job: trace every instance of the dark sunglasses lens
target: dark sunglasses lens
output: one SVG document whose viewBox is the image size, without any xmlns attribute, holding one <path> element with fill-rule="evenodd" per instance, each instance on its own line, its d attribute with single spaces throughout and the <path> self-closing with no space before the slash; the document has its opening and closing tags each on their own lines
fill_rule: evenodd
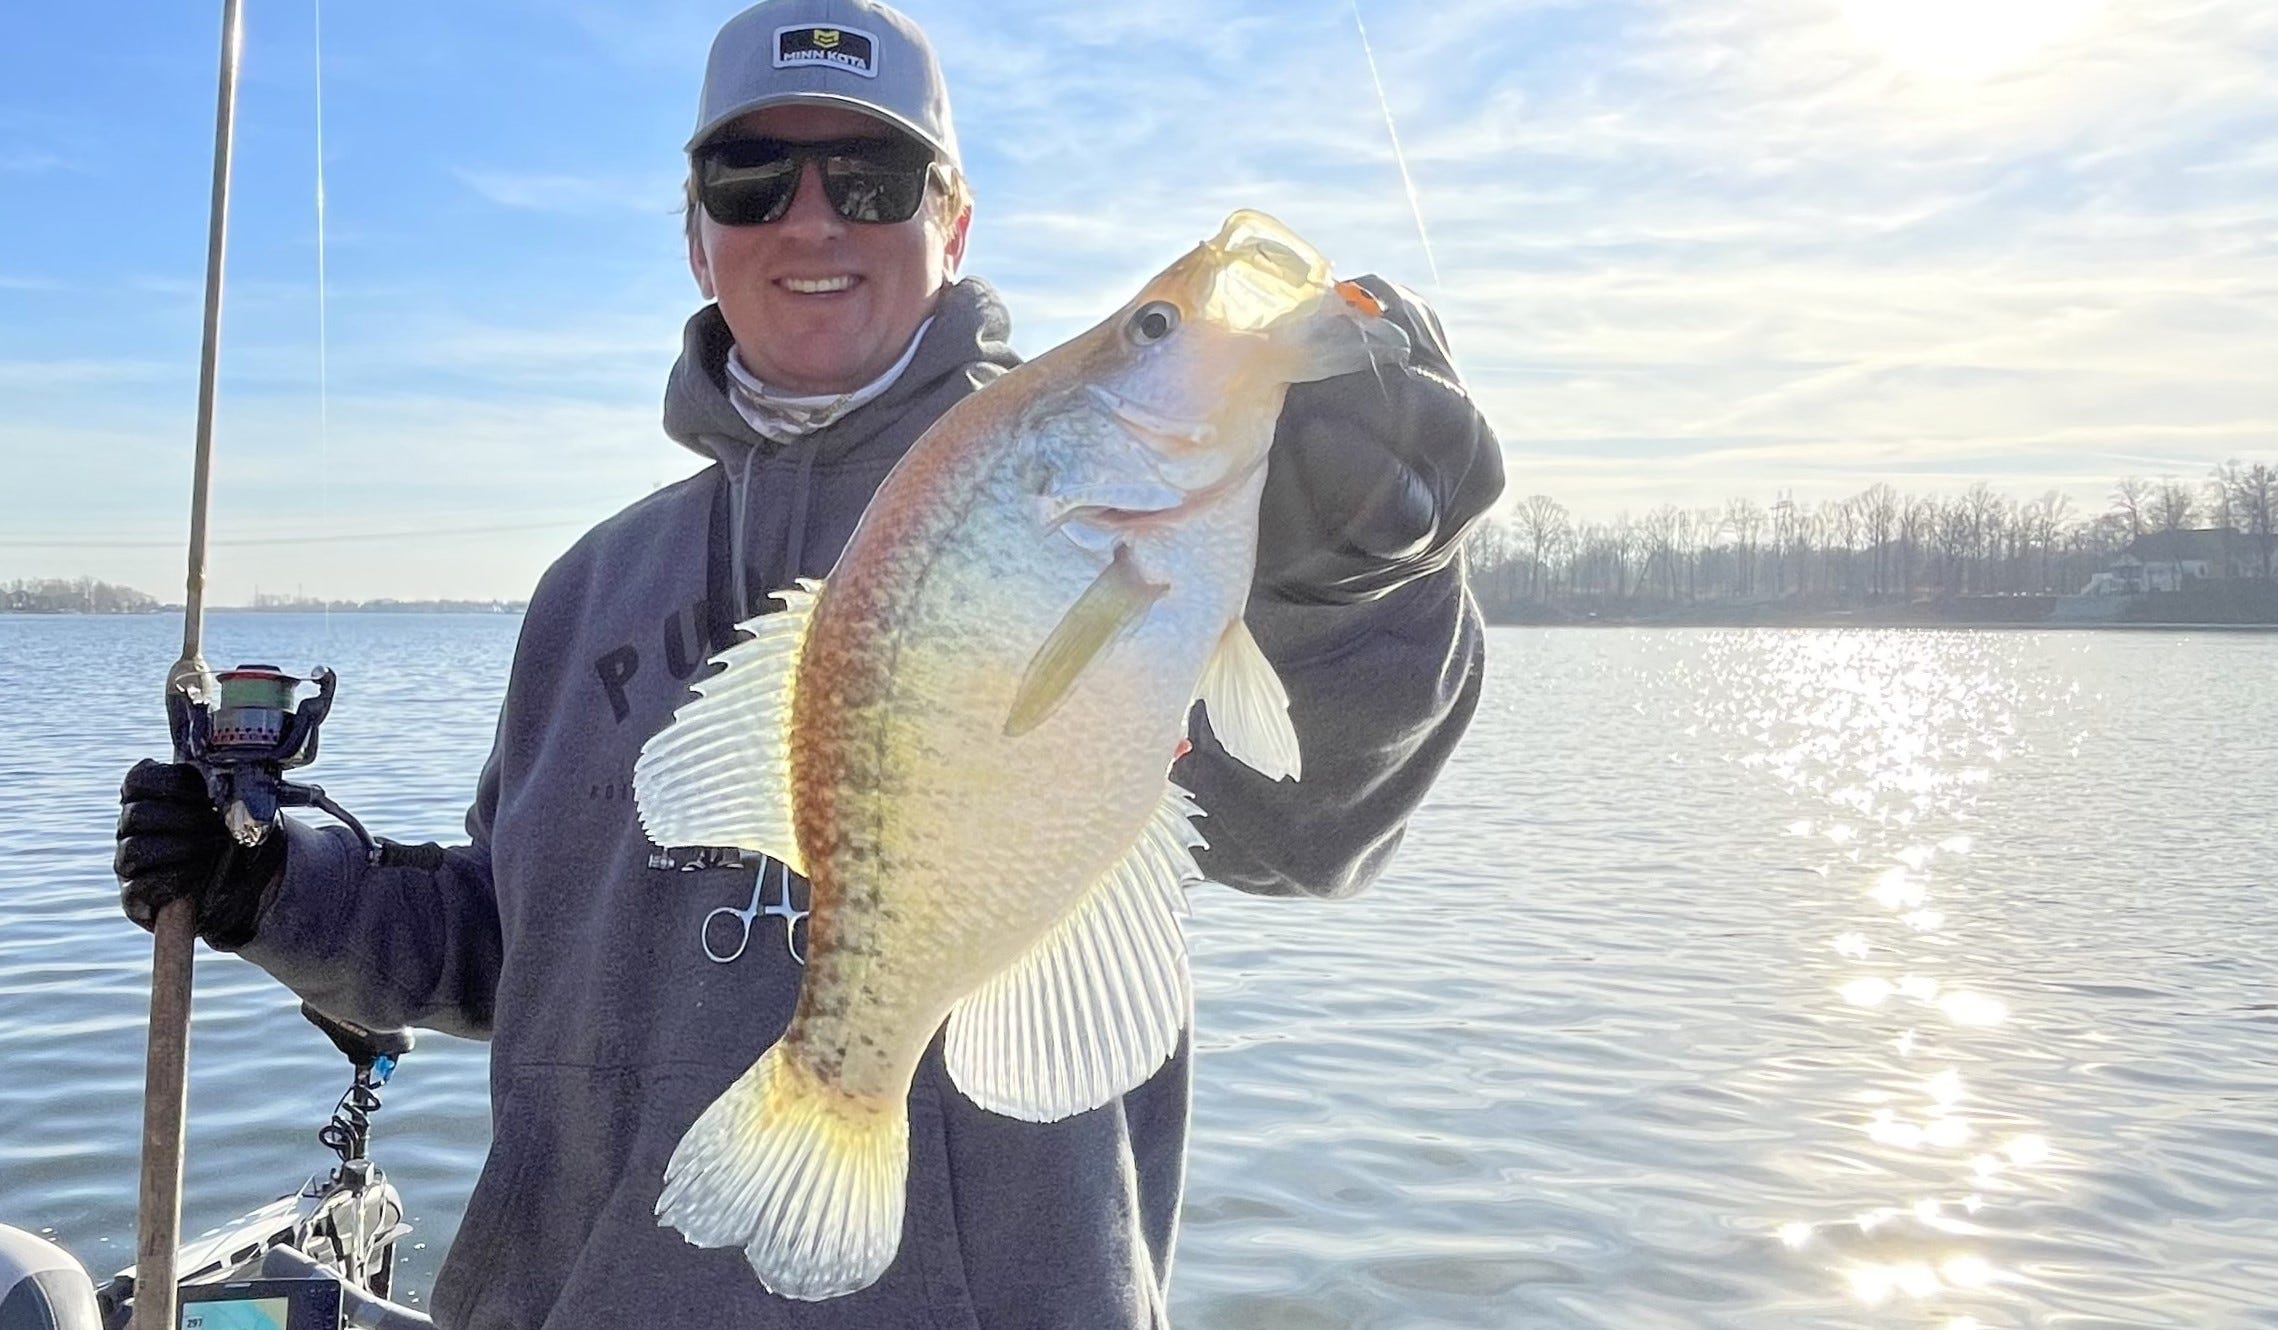
<svg viewBox="0 0 2278 1330">
<path fill-rule="evenodd" d="M 900 223 L 914 217 L 923 199 L 928 171 L 925 162 L 887 164 L 861 157 L 838 156 L 824 160 L 823 181 L 827 197 L 838 215 L 846 220 L 867 223 Z"/>
<path fill-rule="evenodd" d="M 699 176 L 699 200 L 712 219 L 721 225 L 746 226 L 774 222 L 787 211 L 798 182 L 801 164 L 795 157 L 746 167 L 717 159 L 706 162 Z"/>
<path fill-rule="evenodd" d="M 816 145 L 757 138 L 720 143 L 703 151 L 698 168 L 698 197 L 707 214 L 721 225 L 746 226 L 776 222 L 789 210 L 809 159 L 819 164 L 826 197 L 838 216 L 851 222 L 898 223 L 914 217 L 923 200 L 932 154 L 919 147 L 883 140 L 844 140 Z"/>
</svg>

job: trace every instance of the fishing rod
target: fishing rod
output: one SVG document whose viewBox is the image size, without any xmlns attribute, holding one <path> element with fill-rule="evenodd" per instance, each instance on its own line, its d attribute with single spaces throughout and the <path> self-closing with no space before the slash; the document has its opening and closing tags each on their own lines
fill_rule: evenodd
<svg viewBox="0 0 2278 1330">
<path fill-rule="evenodd" d="M 188 549 L 182 654 L 167 675 L 164 696 L 175 761 L 196 766 L 229 835 L 208 887 L 224 882 L 241 850 L 258 846 L 274 832 L 284 806 L 316 806 L 346 824 L 372 854 L 374 843 L 358 823 L 315 786 L 287 783 L 282 772 L 315 760 L 319 728 L 332 702 L 337 676 L 320 666 L 305 681 L 266 665 L 243 665 L 216 675 L 202 656 L 210 484 L 238 68 L 243 44 L 240 0 L 224 0 Z M 186 1078 L 197 908 L 196 896 L 187 893 L 161 908 L 155 918 L 138 1204 L 132 1330 L 175 1330 L 186 1107 Z M 294 703 L 302 683 L 315 683 L 317 694 Z"/>
<path fill-rule="evenodd" d="M 175 1330 L 177 1249 L 179 1244 L 188 1041 L 197 902 L 186 895 L 165 905 L 153 920 L 153 953 L 137 1221 L 136 1282 L 133 1330 Z M 220 689 L 202 654 L 206 542 L 215 392 L 238 66 L 242 35 L 239 0 L 224 0 L 216 120 L 182 654 L 167 676 L 164 700 L 171 719 L 187 698 L 213 699 Z M 188 761 L 192 755 L 178 738 L 175 760 Z"/>
</svg>

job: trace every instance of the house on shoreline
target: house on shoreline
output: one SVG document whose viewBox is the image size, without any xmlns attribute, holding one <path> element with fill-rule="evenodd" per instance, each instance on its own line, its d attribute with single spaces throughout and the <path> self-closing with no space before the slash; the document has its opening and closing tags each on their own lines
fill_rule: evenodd
<svg viewBox="0 0 2278 1330">
<path fill-rule="evenodd" d="M 2148 533 L 2137 537 L 2107 568 L 2094 574 L 2078 595 L 2095 597 L 2181 591 L 2197 584 L 2261 576 L 2261 554 L 2253 537 L 2230 528 L 2207 528 L 2194 530 Z"/>
</svg>

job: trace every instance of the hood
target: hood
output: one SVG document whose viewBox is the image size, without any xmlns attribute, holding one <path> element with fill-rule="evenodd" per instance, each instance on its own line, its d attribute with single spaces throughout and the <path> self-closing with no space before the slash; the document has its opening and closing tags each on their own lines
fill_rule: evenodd
<svg viewBox="0 0 2278 1330">
<path fill-rule="evenodd" d="M 900 420 L 912 406 L 931 399 L 944 380 L 963 375 L 976 385 L 1019 362 L 1009 343 L 1010 319 L 1000 297 L 986 281 L 970 277 L 945 289 L 915 357 L 905 371 L 884 393 L 813 436 L 818 457 L 828 459 L 856 453 Z M 707 304 L 687 321 L 682 352 L 669 377 L 663 405 L 663 426 L 668 436 L 702 456 L 739 468 L 755 449 L 763 456 L 782 446 L 754 432 L 728 398 L 725 365 L 734 340 L 716 304 Z M 974 375 L 979 364 L 994 367 Z"/>
</svg>

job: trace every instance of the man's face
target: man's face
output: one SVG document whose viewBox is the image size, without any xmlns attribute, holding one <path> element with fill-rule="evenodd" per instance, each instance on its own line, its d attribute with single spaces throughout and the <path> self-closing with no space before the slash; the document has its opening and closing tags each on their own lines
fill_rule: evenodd
<svg viewBox="0 0 2278 1330">
<path fill-rule="evenodd" d="M 806 396 L 851 391 L 878 377 L 900 357 L 963 253 L 968 214 L 940 223 L 932 198 L 910 220 L 899 223 L 853 223 L 837 217 L 823 192 L 817 164 L 808 162 L 788 212 L 775 222 L 748 226 L 721 226 L 698 208 L 690 245 L 690 266 L 701 291 L 718 302 L 744 366 L 769 386 Z M 848 108 L 790 105 L 765 108 L 733 122 L 715 137 L 818 141 L 899 133 L 883 122 Z"/>
</svg>

